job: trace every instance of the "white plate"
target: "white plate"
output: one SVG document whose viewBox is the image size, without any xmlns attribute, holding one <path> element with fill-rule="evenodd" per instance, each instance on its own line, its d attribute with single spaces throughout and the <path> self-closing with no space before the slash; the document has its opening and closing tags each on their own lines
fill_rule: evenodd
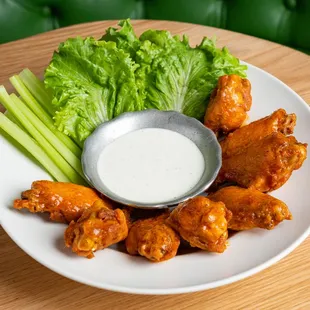
<svg viewBox="0 0 310 310">
<path fill-rule="evenodd" d="M 180 255 L 168 261 L 160 263 L 152 263 L 141 257 L 133 257 L 111 248 L 95 253 L 95 258 L 90 260 L 72 255 L 69 249 L 65 249 L 63 235 L 66 225 L 49 222 L 45 217 L 12 209 L 12 200 L 18 198 L 23 190 L 30 188 L 32 181 L 42 179 L 50 179 L 49 175 L 1 136 L 0 141 L 1 149 L 0 170 L 1 178 L 0 195 L 1 225 L 18 246 L 40 263 L 60 274 L 76 281 L 100 288 L 122 292 L 145 294 L 169 294 L 191 292 L 208 289 L 231 283 L 251 275 L 266 268 L 285 256 L 300 244 L 309 235 L 310 225 L 310 210 L 308 198 L 310 179 L 310 169 L 309 160 L 305 161 L 301 169 L 294 172 L 292 176 L 284 186 L 271 194 L 287 203 L 295 219 L 282 223 L 272 231 L 257 229 L 238 233 L 231 238 L 229 248 L 222 254 L 212 254 L 201 251 Z M 252 84 L 253 105 L 250 114 L 250 122 L 268 115 L 278 108 L 283 108 L 289 113 L 297 113 L 297 124 L 294 135 L 301 142 L 310 144 L 309 126 L 310 118 L 310 110 L 306 103 L 288 87 L 276 78 L 249 64 L 248 77 Z"/>
</svg>

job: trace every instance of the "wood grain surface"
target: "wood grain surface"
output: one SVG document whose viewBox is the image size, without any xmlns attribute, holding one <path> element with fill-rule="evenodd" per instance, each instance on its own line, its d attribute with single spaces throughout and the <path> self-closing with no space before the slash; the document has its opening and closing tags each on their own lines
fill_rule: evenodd
<svg viewBox="0 0 310 310">
<path fill-rule="evenodd" d="M 115 293 L 86 286 L 67 279 L 45 268 L 23 252 L 6 234 L 0 227 L 0 309 L 18 310 L 55 309 L 113 309 L 124 309 L 128 310 L 145 309 L 253 309 L 310 309 L 310 237 L 292 253 L 275 265 L 260 273 L 244 280 L 222 287 L 202 292 L 178 295 L 156 296 L 135 295 Z M 188 34 L 193 45 L 199 43 L 203 36 L 217 36 L 217 46 L 227 46 L 233 54 L 241 59 L 257 66 L 276 76 L 298 93 L 306 102 L 310 103 L 310 57 L 292 49 L 271 42 L 240 34 L 214 28 L 182 23 L 159 21 L 142 21 L 132 21 L 135 29 L 138 34 L 149 28 L 162 29 L 168 29 L 174 34 Z M 11 90 L 8 78 L 12 75 L 27 67 L 41 77 L 51 58 L 53 52 L 61 41 L 78 35 L 85 36 L 91 35 L 98 38 L 102 35 L 107 27 L 116 25 L 117 21 L 105 21 L 78 25 L 46 33 L 0 46 L 0 83 Z"/>
</svg>

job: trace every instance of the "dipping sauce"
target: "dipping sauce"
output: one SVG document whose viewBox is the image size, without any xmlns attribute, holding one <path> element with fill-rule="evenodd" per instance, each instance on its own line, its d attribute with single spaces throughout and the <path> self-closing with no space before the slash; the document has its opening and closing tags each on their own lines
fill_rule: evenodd
<svg viewBox="0 0 310 310">
<path fill-rule="evenodd" d="M 156 204 L 176 199 L 184 195 L 198 183 L 203 174 L 205 167 L 203 155 L 195 144 L 188 138 L 176 132 L 170 130 L 157 128 L 148 128 L 131 132 L 117 139 L 107 146 L 102 152 L 99 157 L 98 164 L 98 173 L 102 181 L 109 190 L 121 197 L 135 202 Z"/>
</svg>

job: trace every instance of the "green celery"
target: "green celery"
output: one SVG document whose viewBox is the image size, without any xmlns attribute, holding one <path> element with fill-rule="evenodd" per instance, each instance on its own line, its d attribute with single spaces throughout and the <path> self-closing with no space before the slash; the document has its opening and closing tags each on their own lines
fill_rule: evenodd
<svg viewBox="0 0 310 310">
<path fill-rule="evenodd" d="M 73 154 L 54 134 L 48 127 L 46 127 L 44 123 L 14 94 L 9 95 L 17 107 L 18 106 L 21 112 L 27 117 L 28 121 L 32 123 L 32 124 L 53 146 L 71 166 L 84 178 L 84 174 L 82 170 L 81 163 L 80 159 Z"/>
<path fill-rule="evenodd" d="M 52 97 L 51 93 L 46 89 L 43 82 L 27 68 L 26 67 L 19 75 L 20 78 L 30 92 L 46 111 L 52 116 L 53 116 L 55 111 L 54 110 L 52 104 L 51 106 Z"/>
<path fill-rule="evenodd" d="M 81 184 L 85 184 L 85 181 L 81 177 L 67 162 L 54 148 L 46 139 L 36 128 L 29 120 L 24 114 L 20 108 L 20 104 L 16 105 L 12 99 L 8 94 L 3 86 L 0 86 L 0 101 L 9 112 L 24 126 L 29 133 L 38 143 L 42 148 L 54 162 L 73 183 Z M 23 104 L 22 102 L 19 103 Z"/>
<path fill-rule="evenodd" d="M 10 136 L 14 139 L 30 153 L 34 156 L 43 167 L 50 173 L 52 177 L 54 177 L 56 181 L 63 182 L 71 182 L 67 177 L 59 168 L 49 157 L 33 139 L 27 134 L 17 125 L 10 120 L 2 113 L 0 113 L 0 128 L 4 131 Z"/>
<path fill-rule="evenodd" d="M 5 115 L 6 117 L 21 128 L 23 131 L 27 132 L 25 128 L 22 125 L 12 114 L 7 111 L 6 110 Z"/>
<path fill-rule="evenodd" d="M 16 90 L 20 95 L 29 108 L 38 116 L 39 116 L 43 123 L 67 146 L 76 156 L 80 157 L 82 152 L 80 148 L 67 136 L 56 128 L 53 121 L 51 117 L 41 106 L 31 94 L 21 80 L 19 76 L 15 75 L 10 78 L 10 81 Z"/>
</svg>

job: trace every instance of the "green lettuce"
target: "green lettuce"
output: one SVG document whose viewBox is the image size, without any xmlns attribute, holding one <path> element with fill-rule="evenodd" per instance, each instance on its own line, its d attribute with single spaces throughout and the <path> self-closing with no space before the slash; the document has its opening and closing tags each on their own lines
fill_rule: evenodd
<svg viewBox="0 0 310 310">
<path fill-rule="evenodd" d="M 109 28 L 101 40 L 111 40 L 116 42 L 117 46 L 129 53 L 136 63 L 139 65 L 135 73 L 137 86 L 141 95 L 144 99 L 144 109 L 152 108 L 162 110 L 174 110 L 189 116 L 202 120 L 207 106 L 209 97 L 212 91 L 215 87 L 220 76 L 228 74 L 236 74 L 242 77 L 246 77 L 246 66 L 240 64 L 238 59 L 229 53 L 226 47 L 222 49 L 217 48 L 215 40 L 204 38 L 200 44 L 193 49 L 189 44 L 187 36 L 183 36 L 182 40 L 179 36 L 172 36 L 170 32 L 157 30 L 148 30 L 141 35 L 138 40 L 128 19 L 120 22 L 121 29 Z"/>
<path fill-rule="evenodd" d="M 145 103 L 145 108 L 155 108 L 161 110 L 174 110 L 189 116 L 202 120 L 208 103 L 209 96 L 215 87 L 220 76 L 228 74 L 237 74 L 245 78 L 246 66 L 239 64 L 239 60 L 230 54 L 226 48 L 222 49 L 216 48 L 215 41 L 204 38 L 200 45 L 195 48 L 190 47 L 187 36 L 183 36 L 182 40 L 177 36 L 173 36 L 167 31 L 148 30 L 140 36 L 142 43 L 140 48 L 137 52 L 136 61 L 140 66 L 137 70 L 137 75 L 144 79 L 146 96 Z"/>
<path fill-rule="evenodd" d="M 141 81 L 145 95 L 145 108 L 153 108 L 161 110 L 174 110 L 196 118 L 201 119 L 205 111 L 207 103 L 207 98 L 214 87 L 213 79 L 208 68 L 209 63 L 203 51 L 198 49 L 194 49 L 189 46 L 187 36 L 181 40 L 177 37 L 172 37 L 170 33 L 166 31 L 148 31 L 139 38 L 142 42 L 140 49 L 137 52 L 136 61 L 140 66 L 136 71 L 137 80 Z"/>
<path fill-rule="evenodd" d="M 138 92 L 135 80 L 135 71 L 137 66 L 132 59 L 129 54 L 118 48 L 115 42 L 98 41 L 91 37 L 85 39 L 79 38 L 69 39 L 59 45 L 58 52 L 55 52 L 51 61 L 45 72 L 45 86 L 53 90 L 53 98 L 52 103 L 57 110 L 54 116 L 55 124 L 59 130 L 70 136 L 81 144 L 93 131 L 100 124 L 128 111 L 135 111 L 143 109 L 143 101 Z"/>
<path fill-rule="evenodd" d="M 161 30 L 147 30 L 138 38 L 135 33 L 129 19 L 119 22 L 120 29 L 109 27 L 99 41 L 89 37 L 84 40 L 80 38 L 70 39 L 60 44 L 59 51 L 55 52 L 52 60 L 45 73 L 45 85 L 53 90 L 53 105 L 56 110 L 54 117 L 57 128 L 80 143 L 84 141 L 99 124 L 113 118 L 126 111 L 138 111 L 144 109 L 173 110 L 198 119 L 202 120 L 212 91 L 215 87 L 220 76 L 228 74 L 236 74 L 242 77 L 246 77 L 246 66 L 240 64 L 239 60 L 231 54 L 226 47 L 222 49 L 217 48 L 214 40 L 204 38 L 200 44 L 195 47 L 189 45 L 188 37 L 172 36 L 170 32 Z"/>
<path fill-rule="evenodd" d="M 130 22 L 129 19 L 125 19 L 127 20 L 122 20 L 117 24 L 122 27 L 118 30 L 117 28 L 111 27 L 108 28 L 105 33 L 100 40 L 117 42 L 116 43 L 118 48 L 122 49 L 123 51 L 128 52 L 133 59 L 135 59 L 135 57 L 136 53 L 139 48 L 141 43 L 136 35 Z"/>
</svg>

